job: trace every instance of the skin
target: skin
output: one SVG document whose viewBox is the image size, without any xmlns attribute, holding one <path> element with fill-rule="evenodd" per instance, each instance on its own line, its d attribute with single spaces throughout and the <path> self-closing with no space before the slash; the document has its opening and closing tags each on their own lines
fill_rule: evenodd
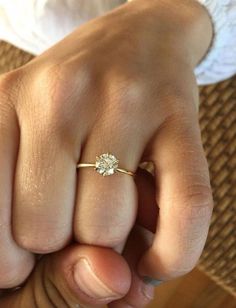
<svg viewBox="0 0 236 308">
<path fill-rule="evenodd" d="M 210 19 L 204 8 L 194 1 L 151 1 L 137 0 L 85 24 L 60 42 L 26 65 L 0 77 L 0 144 L 4 145 L 0 152 L 0 247 L 0 289 L 6 290 L 24 283 L 19 290 L 8 292 L 0 299 L 0 307 L 75 307 L 79 304 L 85 308 L 109 303 L 109 307 L 143 307 L 150 301 L 153 294 L 153 286 L 143 283 L 142 275 L 165 281 L 187 273 L 193 269 L 202 251 L 207 235 L 213 204 L 207 164 L 202 146 L 198 121 L 198 91 L 193 70 L 206 53 L 212 40 L 212 27 Z M 94 162 L 95 156 L 109 151 L 118 157 L 122 168 L 135 171 L 141 161 L 152 161 L 155 168 L 154 176 L 139 169 L 136 178 L 120 174 L 109 177 L 103 177 L 90 168 L 76 170 L 76 162 Z M 81 257 L 86 258 L 101 280 L 114 291 L 114 297 L 92 298 L 84 294 L 76 285 L 72 274 L 75 264 Z M 36 262 L 35 253 L 45 255 Z"/>
</svg>

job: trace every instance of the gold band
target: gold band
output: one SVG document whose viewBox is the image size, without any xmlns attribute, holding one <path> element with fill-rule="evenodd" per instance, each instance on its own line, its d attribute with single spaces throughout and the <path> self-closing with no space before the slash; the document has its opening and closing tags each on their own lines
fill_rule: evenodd
<svg viewBox="0 0 236 308">
<path fill-rule="evenodd" d="M 118 172 L 132 176 L 133 176 L 136 174 L 134 173 L 121 168 L 119 168 L 119 161 L 113 154 L 109 153 L 105 153 L 98 156 L 96 156 L 96 162 L 94 163 L 78 163 L 76 168 L 92 167 L 95 169 L 94 170 L 103 176 L 109 176 L 114 174 Z"/>
<path fill-rule="evenodd" d="M 96 164 L 88 163 L 79 163 L 78 165 L 77 163 L 77 168 L 93 167 L 96 168 Z M 116 171 L 117 172 L 118 172 L 132 176 L 135 176 L 135 173 L 121 168 L 117 168 Z"/>
</svg>

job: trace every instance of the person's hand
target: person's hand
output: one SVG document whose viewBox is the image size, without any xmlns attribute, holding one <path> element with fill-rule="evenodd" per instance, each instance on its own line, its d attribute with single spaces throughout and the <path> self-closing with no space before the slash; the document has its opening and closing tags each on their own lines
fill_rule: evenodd
<svg viewBox="0 0 236 308">
<path fill-rule="evenodd" d="M 124 258 L 113 250 L 109 248 L 95 247 L 88 245 L 74 244 L 58 252 L 44 256 L 40 259 L 31 275 L 24 285 L 20 287 L 5 291 L 0 299 L 0 307 L 8 308 L 50 308 L 55 307 L 59 308 L 72 307 L 96 307 L 106 303 L 113 301 L 108 307 L 130 307 L 124 298 L 121 303 L 114 300 L 125 296 L 129 290 L 128 302 L 132 302 L 133 307 L 142 307 L 150 301 L 153 295 L 153 287 L 144 283 L 136 273 L 135 267 L 142 253 L 147 249 L 147 245 L 151 243 L 152 239 L 152 234 L 140 226 L 135 226 L 132 231 L 127 242 L 124 252 Z M 132 288 L 130 288 L 132 278 Z M 81 283 L 83 287 L 81 290 Z"/>
<path fill-rule="evenodd" d="M 30 273 L 34 265 L 33 253 L 48 254 L 64 248 L 74 238 L 78 243 L 109 247 L 121 253 L 136 219 L 138 207 L 143 210 L 139 213 L 137 222 L 156 233 L 152 245 L 140 258 L 135 275 L 146 276 L 162 280 L 167 280 L 188 272 L 195 266 L 205 242 L 212 209 L 212 198 L 207 165 L 201 142 L 197 111 L 198 95 L 193 69 L 206 52 L 211 40 L 212 32 L 210 19 L 204 9 L 193 1 L 148 1 L 138 0 L 121 7 L 103 17 L 94 20 L 81 27 L 56 45 L 26 65 L 1 77 L 0 84 L 0 200 L 1 253 L 0 258 L 0 288 L 9 288 L 19 285 Z M 119 160 L 122 168 L 135 171 L 141 161 L 152 161 L 155 167 L 155 181 L 154 204 L 149 205 L 155 208 L 159 207 L 159 216 L 144 212 L 150 197 L 144 197 L 143 185 L 136 185 L 132 177 L 121 174 L 105 177 L 88 168 L 76 170 L 77 162 L 94 162 L 96 155 L 111 151 Z M 135 306 L 134 292 L 135 285 L 133 283 L 125 300 Z"/>
<path fill-rule="evenodd" d="M 122 256 L 110 249 L 106 248 L 93 247 L 76 244 L 66 248 L 62 251 L 49 255 L 43 257 L 38 263 L 35 269 L 24 286 L 15 290 L 11 290 L 4 294 L 0 299 L 0 307 L 9 308 L 50 308 L 55 307 L 59 308 L 74 307 L 92 307 L 100 305 L 123 296 L 128 292 L 130 284 L 131 277 L 129 268 Z M 79 287 L 82 282 L 86 295 Z M 90 284 L 86 284 L 85 280 L 89 278 Z M 85 272 L 87 267 L 89 272 Z M 79 268 L 86 269 L 81 271 Z M 106 300 L 103 299 L 105 294 Z"/>
</svg>

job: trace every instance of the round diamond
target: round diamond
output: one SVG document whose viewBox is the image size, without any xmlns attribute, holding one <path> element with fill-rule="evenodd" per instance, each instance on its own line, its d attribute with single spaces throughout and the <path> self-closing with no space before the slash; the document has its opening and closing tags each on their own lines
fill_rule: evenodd
<svg viewBox="0 0 236 308">
<path fill-rule="evenodd" d="M 115 173 L 118 167 L 118 162 L 119 162 L 114 155 L 107 153 L 96 157 L 95 170 L 100 174 L 104 176 L 106 176 L 111 175 Z"/>
</svg>

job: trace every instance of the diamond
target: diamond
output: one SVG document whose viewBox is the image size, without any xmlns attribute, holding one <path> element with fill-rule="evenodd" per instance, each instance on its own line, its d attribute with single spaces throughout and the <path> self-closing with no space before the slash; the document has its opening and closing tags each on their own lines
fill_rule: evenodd
<svg viewBox="0 0 236 308">
<path fill-rule="evenodd" d="M 96 156 L 95 170 L 100 174 L 104 176 L 108 176 L 114 174 L 116 171 L 118 167 L 118 162 L 119 162 L 115 156 L 111 154 L 107 153 L 99 156 Z"/>
</svg>

